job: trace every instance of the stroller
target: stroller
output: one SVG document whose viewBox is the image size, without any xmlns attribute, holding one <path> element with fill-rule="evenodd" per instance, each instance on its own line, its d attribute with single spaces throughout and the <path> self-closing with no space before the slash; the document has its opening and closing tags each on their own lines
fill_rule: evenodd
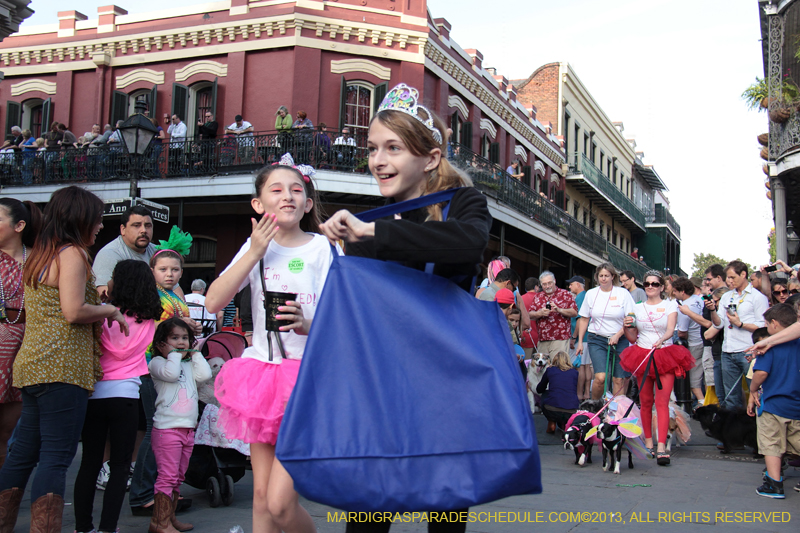
<svg viewBox="0 0 800 533">
<path fill-rule="evenodd" d="M 228 506 L 232 503 L 234 495 L 234 483 L 242 478 L 249 467 L 249 445 L 241 441 L 227 439 L 217 426 L 219 405 L 214 396 L 214 379 L 198 388 L 200 410 L 201 414 L 195 436 L 195 443 L 185 477 L 185 483 L 195 488 L 206 490 L 209 498 L 211 507 Z M 229 331 L 221 331 L 200 340 L 197 348 L 211 365 L 214 378 L 224 363 L 235 357 L 240 357 L 248 345 L 243 335 Z"/>
</svg>

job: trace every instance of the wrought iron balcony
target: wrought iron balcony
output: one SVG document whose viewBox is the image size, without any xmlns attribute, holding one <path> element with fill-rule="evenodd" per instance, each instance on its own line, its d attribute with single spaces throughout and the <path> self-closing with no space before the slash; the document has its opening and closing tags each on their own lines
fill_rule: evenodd
<svg viewBox="0 0 800 533">
<path fill-rule="evenodd" d="M 291 153 L 296 164 L 310 164 L 319 169 L 364 173 L 368 172 L 366 140 L 361 138 L 351 139 L 351 143 L 335 144 L 340 132 L 330 132 L 324 136 L 310 132 L 306 134 L 270 132 L 251 136 L 227 136 L 212 140 L 154 143 L 149 147 L 147 153 L 138 160 L 126 153 L 122 144 L 39 151 L 21 151 L 0 154 L 0 186 L 13 186 L 43 184 L 66 184 L 80 182 L 99 182 L 111 180 L 127 180 L 135 170 L 142 179 L 172 178 L 232 174 L 251 171 L 278 161 L 284 153 Z"/>
<path fill-rule="evenodd" d="M 652 224 L 666 224 L 673 232 L 676 236 L 680 238 L 680 226 L 671 214 L 671 212 L 661 204 L 656 204 Z"/>
<path fill-rule="evenodd" d="M 477 187 L 487 195 L 525 215 L 533 221 L 564 235 L 572 242 L 582 248 L 596 255 L 602 256 L 607 251 L 608 243 L 604 238 L 580 223 L 546 198 L 538 194 L 525 184 L 507 174 L 504 169 L 463 146 L 454 144 L 449 158 L 455 165 L 468 173 Z"/>
<path fill-rule="evenodd" d="M 637 280 L 642 281 L 644 280 L 644 273 L 651 269 L 645 264 L 631 257 L 631 256 L 615 246 L 609 244 L 608 249 L 608 253 L 609 261 L 616 267 L 618 271 L 629 270 L 633 272 Z"/>
<path fill-rule="evenodd" d="M 646 225 L 646 215 L 619 189 L 582 153 L 572 153 L 569 164 L 570 172 L 567 177 L 567 181 L 572 183 L 579 190 L 590 197 L 593 201 L 597 201 L 614 210 L 631 222 L 627 224 L 623 221 L 623 225 L 630 226 L 634 225 L 643 231 Z"/>
</svg>

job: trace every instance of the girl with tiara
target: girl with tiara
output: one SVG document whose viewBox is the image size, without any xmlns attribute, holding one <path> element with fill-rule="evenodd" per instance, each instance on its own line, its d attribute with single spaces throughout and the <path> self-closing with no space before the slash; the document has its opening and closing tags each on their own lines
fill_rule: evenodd
<svg viewBox="0 0 800 533">
<path fill-rule="evenodd" d="M 255 196 L 250 203 L 261 220 L 252 219 L 251 236 L 221 275 L 209 288 L 206 298 L 206 308 L 213 313 L 218 312 L 241 290 L 249 284 L 254 328 L 253 343 L 242 356 L 225 364 L 216 380 L 216 395 L 220 403 L 220 425 L 229 439 L 239 439 L 251 444 L 251 462 L 254 480 L 253 513 L 253 533 L 262 533 L 278 531 L 312 533 L 317 531 L 310 515 L 300 504 L 290 476 L 275 456 L 275 445 L 285 407 L 295 383 L 315 310 L 335 251 L 324 236 L 310 232 L 319 229 L 318 198 L 312 179 L 313 169 L 307 165 L 296 166 L 287 153 L 279 163 L 259 170 L 255 182 Z M 285 300 L 267 317 L 266 292 L 296 293 L 293 299 Z M 287 322 L 271 337 L 265 325 L 275 319 Z"/>
<path fill-rule="evenodd" d="M 485 197 L 473 187 L 470 179 L 452 166 L 443 156 L 447 143 L 444 123 L 418 103 L 418 91 L 401 83 L 387 94 L 370 124 L 368 137 L 369 167 L 382 195 L 390 202 L 399 202 L 454 188 L 461 188 L 450 201 L 447 216 L 443 216 L 444 204 L 437 204 L 368 223 L 363 222 L 347 210 L 337 211 L 320 229 L 332 241 L 340 239 L 347 241 L 347 254 L 403 263 L 407 267 L 424 270 L 426 263 L 434 263 L 434 274 L 454 280 L 460 280 L 457 285 L 472 294 L 474 280 L 488 243 L 492 220 Z M 390 522 L 349 522 L 347 532 L 383 532 L 389 530 Z M 429 532 L 464 532 L 467 522 L 431 522 L 428 527 Z M 449 511 L 466 511 L 462 509 L 445 509 Z"/>
</svg>

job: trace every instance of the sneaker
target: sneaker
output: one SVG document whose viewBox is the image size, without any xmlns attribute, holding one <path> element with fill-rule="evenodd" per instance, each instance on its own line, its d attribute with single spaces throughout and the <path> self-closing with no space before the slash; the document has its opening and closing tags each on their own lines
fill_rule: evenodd
<svg viewBox="0 0 800 533">
<path fill-rule="evenodd" d="M 800 482 L 799 482 L 793 487 L 796 492 L 800 492 Z"/>
<path fill-rule="evenodd" d="M 783 483 L 783 477 L 779 482 L 767 476 L 765 476 L 765 480 L 763 484 L 756 489 L 757 494 L 765 497 L 777 499 L 785 499 Z"/>
<path fill-rule="evenodd" d="M 110 468 L 108 462 L 104 462 L 96 480 L 96 489 L 104 491 L 108 482 L 110 474 Z"/>
</svg>

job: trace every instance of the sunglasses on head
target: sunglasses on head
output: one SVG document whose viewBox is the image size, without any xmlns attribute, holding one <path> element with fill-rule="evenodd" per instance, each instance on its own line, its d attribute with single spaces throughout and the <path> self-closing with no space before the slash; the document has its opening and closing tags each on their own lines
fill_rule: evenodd
<svg viewBox="0 0 800 533">
<path fill-rule="evenodd" d="M 644 288 L 654 287 L 655 288 L 659 288 L 663 285 L 659 282 L 644 282 L 643 285 Z"/>
</svg>

